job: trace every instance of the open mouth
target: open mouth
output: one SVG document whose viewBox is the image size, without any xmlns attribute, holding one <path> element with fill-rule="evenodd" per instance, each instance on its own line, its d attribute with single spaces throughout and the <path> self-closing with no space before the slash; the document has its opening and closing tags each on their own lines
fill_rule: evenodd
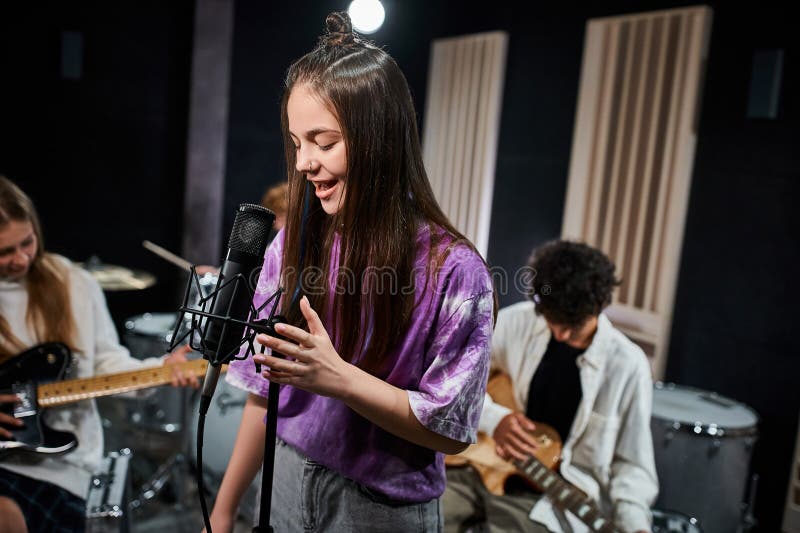
<svg viewBox="0 0 800 533">
<path fill-rule="evenodd" d="M 315 181 L 314 184 L 315 188 L 316 196 L 321 199 L 326 199 L 332 195 L 339 182 L 339 179 L 331 179 L 333 180 L 319 181 Z"/>
</svg>

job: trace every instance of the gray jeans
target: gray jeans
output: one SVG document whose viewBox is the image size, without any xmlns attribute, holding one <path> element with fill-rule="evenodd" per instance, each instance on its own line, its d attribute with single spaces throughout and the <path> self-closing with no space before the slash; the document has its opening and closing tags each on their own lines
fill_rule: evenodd
<svg viewBox="0 0 800 533">
<path fill-rule="evenodd" d="M 314 532 L 354 533 L 441 532 L 442 524 L 439 499 L 413 504 L 394 502 L 339 474 L 302 456 L 293 447 L 278 439 L 276 445 L 271 514 L 271 523 L 275 533 Z"/>
</svg>

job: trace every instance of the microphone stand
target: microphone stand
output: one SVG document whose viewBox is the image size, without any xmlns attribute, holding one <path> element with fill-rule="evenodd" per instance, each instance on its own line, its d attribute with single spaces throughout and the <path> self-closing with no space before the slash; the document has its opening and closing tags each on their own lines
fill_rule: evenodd
<svg viewBox="0 0 800 533">
<path fill-rule="evenodd" d="M 188 305 L 192 281 L 199 287 L 199 280 L 193 266 L 182 304 L 179 310 L 180 316 L 175 327 L 170 348 L 170 352 L 188 337 L 191 348 L 202 353 L 209 361 L 200 402 L 197 438 L 197 485 L 206 531 L 212 533 L 209 515 L 205 500 L 202 457 L 205 418 L 223 365 L 234 359 L 245 359 L 255 353 L 254 341 L 257 333 L 264 333 L 277 338 L 283 338 L 275 332 L 275 324 L 286 321 L 282 316 L 274 314 L 283 289 L 279 289 L 257 309 L 250 305 L 250 319 L 257 317 L 266 306 L 273 302 L 268 318 L 250 321 L 243 321 L 231 318 L 229 305 L 225 315 L 216 315 L 205 311 L 213 308 L 218 294 L 230 283 L 234 283 L 234 295 L 242 284 L 248 291 L 246 279 L 240 273 L 217 286 L 211 294 L 200 299 L 200 309 L 193 308 Z M 272 532 L 270 524 L 272 480 L 273 476 L 279 393 L 279 385 L 270 382 L 269 388 L 264 459 L 262 467 L 262 485 L 258 524 L 253 529 L 253 533 Z M 217 356 L 212 359 L 206 355 L 206 334 L 212 320 L 223 323 L 217 346 L 224 346 L 229 325 L 245 326 L 244 336 L 234 348 L 222 357 Z M 178 335 L 187 313 L 192 315 L 190 328 L 182 335 Z M 235 357 L 245 342 L 249 345 L 245 355 L 241 357 Z M 285 357 L 280 353 L 273 351 L 275 357 Z M 260 365 L 256 365 L 256 372 L 260 374 Z M 199 333 L 199 341 L 195 339 L 194 333 Z M 261 346 L 261 353 L 265 353 L 265 347 Z M 249 299 L 252 303 L 253 295 Z"/>
</svg>

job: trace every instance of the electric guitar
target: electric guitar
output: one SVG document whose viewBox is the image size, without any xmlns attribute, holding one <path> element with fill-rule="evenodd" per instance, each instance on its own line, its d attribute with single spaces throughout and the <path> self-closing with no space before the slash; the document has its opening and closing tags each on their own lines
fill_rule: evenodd
<svg viewBox="0 0 800 533">
<path fill-rule="evenodd" d="M 153 367 L 86 378 L 64 380 L 71 365 L 72 354 L 68 347 L 61 343 L 46 343 L 31 348 L 0 365 L 0 393 L 15 395 L 19 402 L 0 404 L 0 410 L 22 420 L 25 425 L 21 427 L 6 427 L 13 434 L 13 440 L 0 440 L 0 460 L 11 453 L 22 453 L 41 456 L 52 456 L 66 453 L 79 446 L 75 435 L 69 432 L 55 430 L 46 425 L 41 415 L 44 409 L 84 400 L 164 385 L 171 382 L 174 367 L 198 377 L 204 377 L 208 363 L 204 358 L 174 365 Z"/>
<path fill-rule="evenodd" d="M 515 459 L 510 462 L 499 457 L 495 451 L 495 441 L 489 436 L 480 432 L 477 442 L 459 454 L 445 457 L 445 463 L 450 466 L 458 466 L 468 464 L 476 470 L 487 490 L 494 495 L 504 495 L 506 482 L 513 477 L 520 477 L 527 483 L 545 494 L 554 506 L 571 513 L 588 527 L 589 531 L 599 533 L 620 533 L 619 529 L 607 518 L 594 501 L 580 490 L 568 482 L 557 473 L 562 447 L 562 441 L 555 429 L 543 423 L 535 422 L 536 427 L 532 434 L 537 443 L 537 449 L 534 455 L 530 455 L 524 460 Z M 495 402 L 513 409 L 515 404 L 512 395 L 511 382 L 507 375 L 498 373 L 491 378 L 487 387 L 487 391 Z"/>
</svg>

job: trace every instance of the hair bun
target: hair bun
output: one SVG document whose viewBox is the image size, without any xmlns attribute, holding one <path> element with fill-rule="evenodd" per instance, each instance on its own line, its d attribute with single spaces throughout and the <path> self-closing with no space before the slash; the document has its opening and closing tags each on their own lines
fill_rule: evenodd
<svg viewBox="0 0 800 533">
<path fill-rule="evenodd" d="M 352 24 L 348 12 L 332 12 L 326 18 L 326 34 L 324 39 L 326 44 L 330 46 L 339 46 L 351 44 L 355 41 L 355 36 L 352 30 Z"/>
</svg>

